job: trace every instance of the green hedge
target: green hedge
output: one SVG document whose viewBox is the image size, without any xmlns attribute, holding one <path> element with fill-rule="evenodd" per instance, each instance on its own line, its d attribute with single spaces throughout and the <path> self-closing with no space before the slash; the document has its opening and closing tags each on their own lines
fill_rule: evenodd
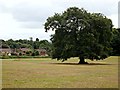
<svg viewBox="0 0 120 90">
<path fill-rule="evenodd" d="M 50 58 L 50 56 L 0 56 L 0 59 L 6 59 L 19 58 Z"/>
</svg>

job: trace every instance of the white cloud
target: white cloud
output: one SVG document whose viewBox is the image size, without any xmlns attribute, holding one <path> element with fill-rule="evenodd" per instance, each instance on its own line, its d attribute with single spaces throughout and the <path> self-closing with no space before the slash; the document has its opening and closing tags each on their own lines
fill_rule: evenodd
<svg viewBox="0 0 120 90">
<path fill-rule="evenodd" d="M 35 26 L 35 28 L 33 27 L 32 26 L 36 25 L 36 23 L 31 22 L 33 23 L 27 22 L 26 24 L 32 24 L 31 27 L 29 25 L 28 25 L 27 29 L 26 27 L 21 28 L 20 26 L 22 22 L 18 22 L 14 19 L 12 15 L 7 13 L 0 13 L 0 38 L 2 39 L 6 39 L 4 40 L 12 38 L 13 39 L 21 39 L 19 38 L 24 39 L 29 39 L 29 37 L 37 38 L 35 37 L 37 37 L 41 39 L 42 41 L 42 39 L 46 39 L 49 40 L 50 38 L 50 36 L 52 33 L 53 32 L 45 33 L 45 29 L 44 31 L 43 26 L 38 28 L 37 30 Z M 39 26 L 38 24 L 37 26 Z"/>
<path fill-rule="evenodd" d="M 49 31 L 48 33 L 45 33 L 45 31 L 43 27 L 43 25 L 45 22 L 48 16 L 52 16 L 55 12 L 58 13 L 60 13 L 67 9 L 67 8 L 75 6 L 81 8 L 83 7 L 84 8 L 90 12 L 100 12 L 104 14 L 109 18 L 112 19 L 113 23 L 115 27 L 118 27 L 118 1 L 120 0 L 0 0 L 0 38 L 5 39 L 14 38 L 28 38 L 32 36 L 33 38 L 38 37 L 42 39 L 49 39 L 50 34 L 54 32 Z"/>
<path fill-rule="evenodd" d="M 12 15 L 7 13 L 8 14 L 4 13 L 0 13 L 0 30 L 1 34 L 8 33 L 9 33 L 16 30 L 19 26 L 19 24 L 13 19 Z"/>
</svg>

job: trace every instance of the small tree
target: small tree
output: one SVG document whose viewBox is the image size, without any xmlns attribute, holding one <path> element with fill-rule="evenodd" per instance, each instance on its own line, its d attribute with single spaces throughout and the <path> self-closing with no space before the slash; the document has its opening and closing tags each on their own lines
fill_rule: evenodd
<svg viewBox="0 0 120 90">
<path fill-rule="evenodd" d="M 70 7 L 72 8 L 68 8 L 67 10 L 60 14 L 57 13 L 53 16 L 48 18 L 45 24 L 45 28 L 46 32 L 49 30 L 55 30 L 55 34 L 53 36 L 52 34 L 51 40 L 53 45 L 52 56 L 53 59 L 56 58 L 59 60 L 62 59 L 63 61 L 66 60 L 71 57 L 78 57 L 80 58 L 80 62 L 78 63 L 86 64 L 85 59 L 89 59 L 94 60 L 94 59 L 98 60 L 107 58 L 108 57 L 108 53 L 110 49 L 110 44 L 112 36 L 112 21 L 102 14 L 100 13 L 88 13 L 86 10 L 77 8 L 78 7 Z"/>
<path fill-rule="evenodd" d="M 39 51 L 35 51 L 35 56 L 41 55 L 39 53 Z"/>
</svg>

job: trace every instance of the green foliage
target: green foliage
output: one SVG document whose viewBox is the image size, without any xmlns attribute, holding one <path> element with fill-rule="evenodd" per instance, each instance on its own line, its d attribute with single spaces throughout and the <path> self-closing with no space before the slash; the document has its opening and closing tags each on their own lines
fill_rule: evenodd
<svg viewBox="0 0 120 90">
<path fill-rule="evenodd" d="M 22 53 L 20 51 L 19 55 L 22 56 Z"/>
<path fill-rule="evenodd" d="M 37 37 L 36 40 L 37 41 L 39 42 L 39 39 Z"/>
<path fill-rule="evenodd" d="M 38 56 L 39 55 L 39 51 L 35 51 L 35 56 Z"/>
<path fill-rule="evenodd" d="M 34 51 L 32 54 L 32 56 L 36 56 L 40 55 L 39 52 L 40 51 Z"/>
<path fill-rule="evenodd" d="M 48 55 L 51 55 L 51 50 L 52 46 L 51 42 L 50 42 L 46 40 L 39 40 L 37 37 L 35 42 L 34 40 L 33 42 L 33 38 L 31 37 L 30 36 L 30 40 L 25 39 L 21 40 L 23 39 L 15 40 L 10 39 L 5 41 L 1 39 L 0 41 L 2 44 L 2 46 L 0 47 L 5 48 L 10 48 L 15 51 L 18 51 L 16 52 L 20 54 L 18 55 L 22 55 L 22 52 L 21 54 L 19 49 L 22 48 L 28 48 L 32 51 L 25 51 L 23 52 L 27 54 L 26 55 L 30 56 L 32 53 L 32 56 L 39 55 L 37 50 L 37 52 L 36 53 L 35 49 L 45 49 L 47 51 Z M 12 53 L 12 55 L 17 55 L 14 53 Z"/>
<path fill-rule="evenodd" d="M 86 10 L 77 8 L 78 7 L 70 7 L 72 8 L 68 8 L 67 10 L 60 14 L 57 13 L 53 16 L 48 18 L 45 24 L 45 28 L 46 32 L 49 30 L 55 30 L 55 34 L 51 36 L 51 40 L 53 45 L 52 56 L 52 58 L 62 59 L 63 61 L 66 60 L 71 57 L 83 57 L 83 61 L 85 57 L 86 58 L 93 60 L 95 59 L 97 60 L 104 59 L 108 57 L 108 53 L 110 49 L 110 43 L 112 39 L 112 21 L 102 14 L 100 13 L 88 13 Z"/>
<path fill-rule="evenodd" d="M 111 55 L 113 55 L 120 56 L 120 29 L 115 29 L 114 27 L 113 32 L 113 38 L 111 43 L 112 49 Z"/>
<path fill-rule="evenodd" d="M 9 46 L 5 44 L 3 44 L 2 43 L 1 48 L 9 48 Z"/>
<path fill-rule="evenodd" d="M 33 51 L 32 56 L 35 56 L 35 53 Z"/>
<path fill-rule="evenodd" d="M 51 47 L 46 45 L 51 45 L 49 44 L 51 43 L 46 40 L 41 40 L 40 42 L 38 38 L 36 38 L 36 41 L 33 41 L 31 36 L 30 40 L 25 40 L 27 39 L 21 40 L 23 39 L 15 40 L 10 39 L 6 41 L 2 40 L 6 43 L 3 43 L 7 46 L 8 46 L 13 49 L 18 48 L 31 48 L 36 49 L 49 47 L 49 48 Z"/>
<path fill-rule="evenodd" d="M 47 41 L 48 40 L 41 40 L 40 43 L 40 48 L 42 48 L 46 50 L 48 55 L 51 56 L 52 43 Z"/>
<path fill-rule="evenodd" d="M 32 52 L 33 51 L 26 51 L 26 55 L 30 56 Z"/>
<path fill-rule="evenodd" d="M 0 59 L 9 59 L 22 58 L 51 58 L 48 56 L 25 56 L 21 55 L 23 56 L 0 56 Z"/>
<path fill-rule="evenodd" d="M 0 59 L 9 59 L 11 57 L 4 55 L 0 57 Z"/>
</svg>

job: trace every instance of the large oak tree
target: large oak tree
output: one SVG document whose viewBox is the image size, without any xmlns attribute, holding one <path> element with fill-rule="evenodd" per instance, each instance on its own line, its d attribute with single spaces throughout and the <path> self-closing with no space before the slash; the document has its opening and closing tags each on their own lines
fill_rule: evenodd
<svg viewBox="0 0 120 90">
<path fill-rule="evenodd" d="M 88 62 L 85 62 L 85 59 L 98 60 L 104 59 L 108 57 L 108 53 L 110 49 L 110 44 L 112 37 L 112 21 L 102 14 L 100 13 L 90 13 L 83 9 L 84 8 L 80 9 L 76 7 L 71 7 L 62 13 L 56 13 L 54 16 L 48 17 L 47 21 L 45 23 L 45 28 L 46 32 L 49 30 L 55 30 L 55 34 L 51 36 L 51 40 L 53 45 L 52 57 L 53 59 L 57 58 L 58 60 L 62 60 L 62 61 L 66 60 L 71 57 L 78 57 L 80 58 L 80 62 L 78 63 L 84 64 Z"/>
</svg>

